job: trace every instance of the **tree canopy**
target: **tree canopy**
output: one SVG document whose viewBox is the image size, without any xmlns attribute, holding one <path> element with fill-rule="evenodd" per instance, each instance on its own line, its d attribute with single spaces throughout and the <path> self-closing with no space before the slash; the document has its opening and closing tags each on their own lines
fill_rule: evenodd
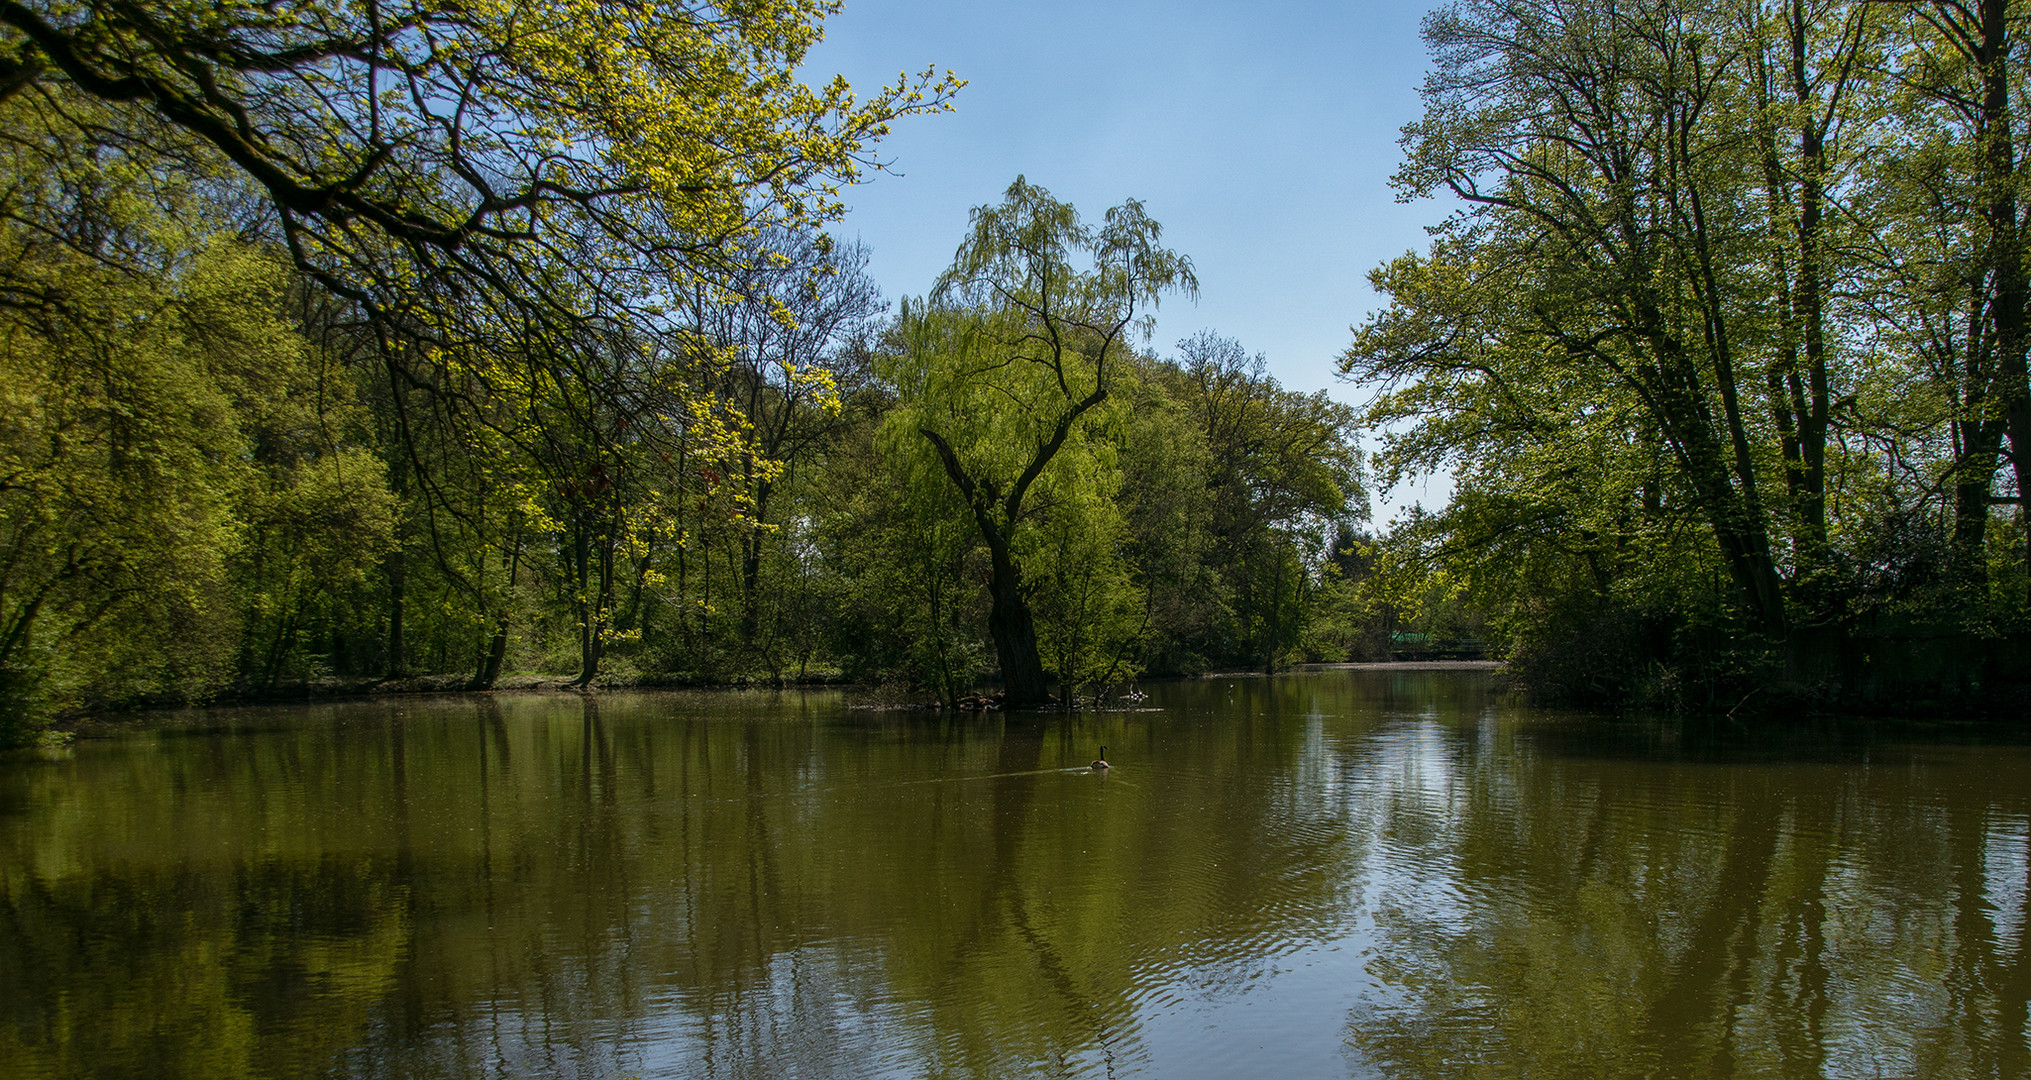
<svg viewBox="0 0 2031 1080">
<path fill-rule="evenodd" d="M 1072 560 L 1089 570 L 1104 566 L 1112 524 L 1093 503 L 1108 467 L 1088 431 L 1131 358 L 1135 331 L 1147 329 L 1148 314 L 1165 292 L 1197 289 L 1189 260 L 1159 246 L 1161 229 L 1134 200 L 1109 210 L 1098 229 L 1083 225 L 1074 209 L 1018 176 L 1000 203 L 975 209 L 970 233 L 927 304 L 904 312 L 900 332 L 902 347 L 885 371 L 897 385 L 902 407 L 891 421 L 905 443 L 921 437 L 964 503 L 989 554 L 990 627 L 1007 695 L 1014 705 L 1037 705 L 1048 698 L 1024 567 L 1038 558 L 1034 527 L 1047 510 L 1062 518 L 1089 518 L 1076 526 L 1059 521 L 1059 544 L 1098 538 L 1100 550 Z"/>
<path fill-rule="evenodd" d="M 1844 679 L 1813 659 L 1818 642 L 1924 632 L 1992 639 L 2021 630 L 2025 616 L 2024 537 L 2025 285 L 2016 163 L 2026 142 L 2022 4 L 1756 2 L 1705 7 L 1668 2 L 1462 0 L 1432 14 L 1424 30 L 1434 58 L 1423 118 L 1406 127 L 1398 190 L 1410 199 L 1446 192 L 1461 201 L 1426 252 L 1405 254 L 1372 275 L 1391 305 L 1360 328 L 1341 371 L 1385 387 L 1367 419 L 1385 429 L 1384 473 L 1451 470 L 1459 481 L 1454 505 L 1403 529 L 1395 557 L 1463 580 L 1528 658 L 1584 655 L 1605 636 L 1707 695 L 1780 680 L 1838 686 Z M 1620 695 L 1641 677 L 1610 676 Z"/>
<path fill-rule="evenodd" d="M 34 95 L 47 74 L 101 102 L 133 105 L 237 168 L 271 207 L 280 238 L 301 270 L 380 320 L 429 342 L 454 343 L 532 327 L 564 333 L 586 319 L 654 315 L 696 278 L 711 279 L 742 261 L 741 238 L 766 225 L 819 223 L 839 213 L 838 185 L 855 180 L 892 119 L 945 106 L 958 83 L 928 72 L 859 101 L 842 79 L 815 90 L 796 79 L 796 68 L 836 2 L 774 0 L 730 6 L 585 2 L 381 2 L 323 4 L 6 3 L 0 88 Z"/>
</svg>

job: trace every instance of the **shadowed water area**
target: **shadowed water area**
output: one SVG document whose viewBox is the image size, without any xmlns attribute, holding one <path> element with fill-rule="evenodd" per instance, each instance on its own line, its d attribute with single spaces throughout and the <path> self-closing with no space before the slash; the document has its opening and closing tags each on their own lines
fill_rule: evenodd
<svg viewBox="0 0 2031 1080">
<path fill-rule="evenodd" d="M 1530 711 L 1500 698 L 1478 671 L 1330 671 L 1153 686 L 1148 711 L 1023 717 L 855 711 L 835 694 L 631 694 L 414 700 L 211 713 L 172 729 L 0 760 L 0 1074 L 9 1077 L 441 1077 L 2026 1076 L 2027 878 L 2031 866 L 2031 750 L 1980 725 L 1846 725 L 1762 733 L 1706 722 L 1614 721 Z M 1084 767 L 1104 742 L 1115 768 L 1103 776 Z"/>
</svg>

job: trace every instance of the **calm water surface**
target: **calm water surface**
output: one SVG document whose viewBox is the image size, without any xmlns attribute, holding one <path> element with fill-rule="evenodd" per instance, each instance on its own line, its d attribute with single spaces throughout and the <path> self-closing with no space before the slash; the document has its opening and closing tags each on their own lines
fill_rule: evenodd
<svg viewBox="0 0 2031 1080">
<path fill-rule="evenodd" d="M 858 712 L 831 694 L 512 696 L 218 712 L 205 729 L 81 744 L 63 756 L 0 758 L 0 1077 L 1416 1077 L 2027 1076 L 2027 875 L 2031 870 L 2031 750 L 1972 725 L 1751 734 L 1703 723 L 1617 722 L 1531 712 L 1502 701 L 1478 672 L 1336 672 L 1153 686 L 1150 711 L 1028 718 Z M 1103 777 L 1083 768 L 1104 742 L 1117 768 Z"/>
</svg>

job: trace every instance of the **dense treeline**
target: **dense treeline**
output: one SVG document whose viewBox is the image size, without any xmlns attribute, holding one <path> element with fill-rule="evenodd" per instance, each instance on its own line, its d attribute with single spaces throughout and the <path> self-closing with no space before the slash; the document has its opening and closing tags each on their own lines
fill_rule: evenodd
<svg viewBox="0 0 2031 1080">
<path fill-rule="evenodd" d="M 1458 478 L 1453 504 L 1397 529 L 1384 559 L 1393 575 L 1424 584 L 1440 573 L 1514 650 L 1515 667 L 1541 689 L 1577 699 L 1649 698 L 1732 707 L 1761 687 L 1856 698 L 1881 674 L 1932 694 L 1975 694 L 2020 663 L 2027 616 L 2026 470 L 2031 468 L 2022 160 L 2031 134 L 2026 4 L 1994 0 L 1899 3 L 1787 0 L 1692 5 L 1671 0 L 1462 0 L 1430 16 L 1425 32 L 1436 62 L 1395 183 L 1406 198 L 1449 193 L 1463 202 L 1425 253 L 1407 255 L 1374 273 L 1391 306 L 1360 328 L 1342 371 L 1389 386 L 1368 417 L 1396 431 L 1378 456 L 1382 476 L 1445 469 Z"/>
<path fill-rule="evenodd" d="M 1486 639 L 1527 683 L 1556 698 L 1719 705 L 1908 692 L 1985 695 L 2022 665 L 2031 619 L 2031 536 L 2023 494 L 2031 427 L 2022 169 L 2030 128 L 2022 2 L 1461 0 L 1431 16 L 1426 115 L 1407 127 L 1399 193 L 1461 199 L 1430 245 L 1375 272 L 1390 305 L 1358 328 L 1341 372 L 1381 390 L 1365 414 L 1279 386 L 1241 344 L 1208 332 L 1153 352 L 1151 313 L 1196 291 L 1193 267 L 1134 200 L 1090 221 L 1024 178 L 976 213 L 947 273 L 892 303 L 823 231 L 894 119 L 948 108 L 959 82 L 927 72 L 865 98 L 795 79 L 829 3 L 501 5 L 414 1 L 202 11 L 154 4 L 12 5 L 0 19 L 0 691 L 0 726 L 14 739 L 63 709 L 398 680 L 485 688 L 530 672 L 574 682 L 839 677 L 918 690 L 949 703 L 998 681 L 1012 705 L 1074 704 L 1155 672 L 1384 655 L 1397 640 Z M 1450 471 L 1456 497 L 1374 539 L 1363 534 L 1357 422 L 1384 432 L 1379 476 Z"/>
<path fill-rule="evenodd" d="M 977 216 L 952 271 L 922 299 L 891 308 L 863 273 L 866 254 L 820 231 L 891 118 L 943 108 L 958 84 L 927 75 L 859 102 L 841 84 L 813 91 L 791 78 L 824 6 L 529 9 L 413 4 L 238 9 L 213 17 L 150 5 L 24 6 L 6 11 L 0 85 L 0 438 L 0 734 L 18 739 L 61 709 L 295 691 L 311 683 L 407 679 L 484 689 L 512 671 L 560 677 L 725 680 L 833 675 L 920 688 L 948 701 L 1001 675 L 1015 704 L 1067 703 L 1124 685 L 1139 671 L 1279 665 L 1312 651 L 1344 656 L 1360 622 L 1340 568 L 1362 505 L 1350 410 L 1279 386 L 1237 343 L 1202 334 L 1165 360 L 1141 346 L 1157 298 L 1192 289 L 1191 267 L 1133 202 L 1094 225 L 1024 180 Z"/>
</svg>

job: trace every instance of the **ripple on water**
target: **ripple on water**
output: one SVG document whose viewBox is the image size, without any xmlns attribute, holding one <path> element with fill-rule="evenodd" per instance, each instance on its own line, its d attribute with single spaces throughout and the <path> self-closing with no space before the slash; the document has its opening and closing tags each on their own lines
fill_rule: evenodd
<svg viewBox="0 0 2031 1080">
<path fill-rule="evenodd" d="M 150 1062 L 156 1075 L 727 1077 L 1331 1076 L 2004 1075 L 2025 1043 L 2011 987 L 2025 942 L 2031 806 L 2026 755 L 2008 748 L 1814 754 L 1782 742 L 1739 754 L 1678 732 L 1522 712 L 1463 682 L 1328 672 L 1316 677 L 1164 687 L 1165 713 L 906 719 L 714 706 L 652 695 L 413 704 L 396 723 L 370 703 L 230 734 L 87 746 L 65 762 L 0 762 L 0 877 L 10 921 L 0 945 L 0 1076 L 92 1076 L 95 1063 Z M 1082 766 L 1102 742 L 1118 767 L 1100 776 Z"/>
</svg>

